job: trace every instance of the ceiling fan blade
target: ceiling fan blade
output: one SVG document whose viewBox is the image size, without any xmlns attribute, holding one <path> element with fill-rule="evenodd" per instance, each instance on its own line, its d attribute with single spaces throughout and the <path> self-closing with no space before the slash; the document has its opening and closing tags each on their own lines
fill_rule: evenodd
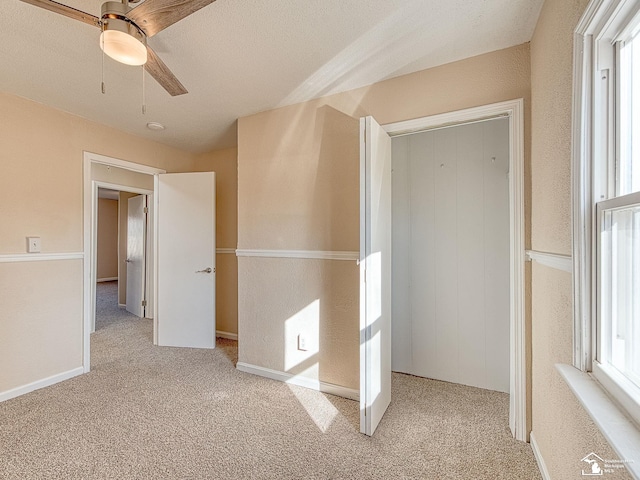
<svg viewBox="0 0 640 480">
<path fill-rule="evenodd" d="M 56 13 L 60 14 L 96 27 L 100 28 L 100 19 L 94 16 L 73 8 L 51 0 L 20 0 L 26 3 L 43 8 Z"/>
<path fill-rule="evenodd" d="M 149 46 L 147 46 L 148 56 L 147 62 L 145 66 L 146 71 L 172 96 L 176 96 L 188 93 L 186 89 L 157 55 Z"/>
<path fill-rule="evenodd" d="M 150 37 L 204 7 L 214 2 L 216 0 L 146 0 L 141 4 L 128 12 L 127 17 L 131 20 Z"/>
</svg>

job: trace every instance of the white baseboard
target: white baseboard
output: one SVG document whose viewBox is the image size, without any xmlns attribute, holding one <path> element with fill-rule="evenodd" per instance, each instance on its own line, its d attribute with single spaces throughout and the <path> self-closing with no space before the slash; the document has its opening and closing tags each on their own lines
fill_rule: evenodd
<svg viewBox="0 0 640 480">
<path fill-rule="evenodd" d="M 294 375 L 284 372 L 274 370 L 249 364 L 238 362 L 236 368 L 240 371 L 268 378 L 290 384 L 300 386 L 314 390 L 354 400 L 359 401 L 359 391 L 345 387 L 303 377 Z"/>
<path fill-rule="evenodd" d="M 126 304 L 122 304 L 118 303 L 118 307 L 124 309 L 126 309 Z"/>
<path fill-rule="evenodd" d="M 224 338 L 238 341 L 238 335 L 235 333 L 228 332 L 217 330 L 216 331 L 216 337 Z"/>
<path fill-rule="evenodd" d="M 539 468 L 541 474 L 544 480 L 551 480 L 551 477 L 549 473 L 536 441 L 533 431 L 530 434 L 530 442 L 533 453 Z"/>
<path fill-rule="evenodd" d="M 117 281 L 118 279 L 118 277 L 108 277 L 104 278 L 99 278 L 95 281 L 98 283 L 102 282 Z"/>
<path fill-rule="evenodd" d="M 83 367 L 79 367 L 74 369 L 64 372 L 18 387 L 9 390 L 4 392 L 0 392 L 0 402 L 8 400 L 34 391 L 60 382 L 85 373 Z"/>
</svg>

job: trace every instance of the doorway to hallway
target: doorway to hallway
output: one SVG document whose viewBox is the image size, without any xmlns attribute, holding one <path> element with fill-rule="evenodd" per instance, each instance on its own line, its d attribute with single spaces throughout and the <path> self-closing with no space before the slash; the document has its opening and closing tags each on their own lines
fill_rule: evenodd
<svg viewBox="0 0 640 480">
<path fill-rule="evenodd" d="M 97 282 L 117 281 L 117 293 L 116 304 L 140 318 L 153 318 L 152 300 L 153 244 L 151 213 L 152 195 L 138 193 L 101 187 L 98 190 L 96 245 L 96 272 Z"/>
</svg>

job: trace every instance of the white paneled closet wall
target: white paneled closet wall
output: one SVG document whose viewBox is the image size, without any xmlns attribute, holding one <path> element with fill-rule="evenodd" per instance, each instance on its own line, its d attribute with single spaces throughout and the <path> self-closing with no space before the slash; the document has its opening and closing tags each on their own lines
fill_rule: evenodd
<svg viewBox="0 0 640 480">
<path fill-rule="evenodd" d="M 460 126 L 446 128 L 394 138 L 392 159 L 393 171 L 393 317 L 392 370 L 400 372 L 509 393 L 509 308 L 510 290 L 509 267 L 509 119 L 501 118 Z"/>
</svg>

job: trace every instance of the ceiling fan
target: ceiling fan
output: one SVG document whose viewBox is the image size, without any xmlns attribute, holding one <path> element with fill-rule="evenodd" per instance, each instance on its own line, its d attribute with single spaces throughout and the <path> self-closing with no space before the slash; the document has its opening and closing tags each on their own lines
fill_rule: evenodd
<svg viewBox="0 0 640 480">
<path fill-rule="evenodd" d="M 132 8 L 129 3 L 137 3 L 141 0 L 106 1 L 102 6 L 100 18 L 52 0 L 20 0 L 26 3 L 58 13 L 101 29 L 100 45 L 105 54 L 124 64 L 133 65 L 145 65 L 146 70 L 170 95 L 175 96 L 189 93 L 157 55 L 147 44 L 147 39 L 200 9 L 214 2 L 216 0 L 146 0 Z"/>
</svg>

